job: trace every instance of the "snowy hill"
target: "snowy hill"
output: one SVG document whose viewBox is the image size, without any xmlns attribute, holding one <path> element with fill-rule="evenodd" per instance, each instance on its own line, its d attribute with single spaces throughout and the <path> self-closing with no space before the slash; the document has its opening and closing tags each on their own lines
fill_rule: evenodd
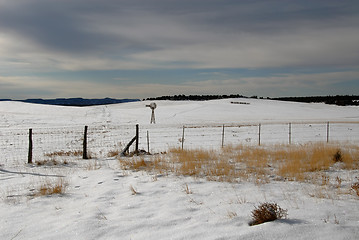
<svg viewBox="0 0 359 240">
<path fill-rule="evenodd" d="M 240 180 L 232 182 L 210 181 L 203 177 L 194 177 L 165 172 L 161 174 L 142 170 L 124 170 L 117 158 L 108 156 L 85 160 L 80 156 L 50 152 L 49 162 L 43 165 L 26 164 L 26 158 L 20 155 L 21 149 L 0 154 L 0 210 L 2 214 L 0 222 L 0 239 L 356 239 L 359 235 L 359 198 L 350 189 L 352 184 L 359 180 L 359 171 L 343 169 L 339 164 L 333 166 L 327 171 L 318 173 L 320 181 L 328 180 L 326 185 L 309 182 L 289 181 L 269 175 L 268 182 L 260 183 L 253 181 Z M 79 126 L 81 132 L 84 125 L 103 126 L 100 131 L 107 133 L 111 131 L 111 125 L 133 125 L 138 123 L 145 129 L 154 130 L 158 128 L 167 133 L 184 125 L 209 126 L 227 124 L 309 122 L 350 122 L 353 136 L 358 136 L 359 107 L 343 107 L 319 104 L 295 103 L 256 99 L 225 99 L 199 102 L 183 101 L 156 101 L 156 125 L 150 125 L 151 110 L 145 106 L 149 101 L 125 103 L 104 106 L 78 107 L 53 106 L 7 101 L 0 102 L 0 144 L 5 151 L 15 145 L 9 137 L 22 137 L 18 142 L 27 146 L 27 136 L 19 133 L 29 128 L 49 128 L 46 136 L 55 138 L 54 145 L 59 143 L 53 129 Z M 275 202 L 288 211 L 288 218 L 255 226 L 249 226 L 252 208 L 263 202 Z M 52 186 L 60 183 L 65 189 L 64 194 L 40 195 L 42 186 Z M 167 148 L 165 135 L 152 135 L 153 141 Z M 166 154 L 142 157 L 149 162 L 167 158 Z M 195 136 L 203 145 L 212 140 L 201 133 Z M 73 147 L 83 139 L 76 136 L 77 142 L 70 140 L 69 147 Z M 41 135 L 34 143 L 39 145 L 46 139 Z M 345 131 L 336 131 L 337 136 L 347 135 Z M 349 144 L 358 145 L 358 137 Z M 142 158 L 135 157 L 127 160 L 134 161 Z M 9 156 L 20 156 L 13 161 Z M 51 160 L 62 161 L 55 165 Z M 297 138 L 304 136 L 297 132 Z"/>
<path fill-rule="evenodd" d="M 359 112 L 358 107 L 352 106 L 343 107 L 314 103 L 303 103 L 285 102 L 269 100 L 251 99 L 226 99 L 224 100 L 202 101 L 156 101 L 157 107 L 155 111 L 157 124 L 210 124 L 243 123 L 284 122 L 341 121 L 359 121 Z M 13 127 L 20 127 L 51 126 L 62 125 L 66 126 L 73 125 L 85 125 L 109 123 L 118 124 L 148 124 L 151 116 L 151 110 L 145 107 L 150 101 L 145 101 L 99 106 L 83 107 L 84 108 L 43 105 L 8 101 L 0 102 L 0 111 L 1 117 L 0 126 Z M 249 104 L 234 104 L 230 102 L 241 102 Z"/>
</svg>

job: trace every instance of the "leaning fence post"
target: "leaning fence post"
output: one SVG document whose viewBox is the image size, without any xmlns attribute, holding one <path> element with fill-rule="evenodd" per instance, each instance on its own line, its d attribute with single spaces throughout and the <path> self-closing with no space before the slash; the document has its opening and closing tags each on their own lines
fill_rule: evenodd
<svg viewBox="0 0 359 240">
<path fill-rule="evenodd" d="M 87 134 L 88 126 L 85 126 L 84 131 L 83 146 L 83 159 L 88 159 L 87 152 Z"/>
<path fill-rule="evenodd" d="M 329 141 L 329 122 L 327 122 L 327 144 Z"/>
<path fill-rule="evenodd" d="M 32 152 L 33 148 L 32 135 L 32 129 L 29 129 L 29 142 L 28 157 L 28 163 L 32 163 Z"/>
</svg>

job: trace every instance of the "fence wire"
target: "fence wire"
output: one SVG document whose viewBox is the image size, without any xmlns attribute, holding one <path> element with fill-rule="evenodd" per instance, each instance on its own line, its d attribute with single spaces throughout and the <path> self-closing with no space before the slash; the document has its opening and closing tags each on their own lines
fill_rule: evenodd
<svg viewBox="0 0 359 240">
<path fill-rule="evenodd" d="M 354 123 L 287 123 L 269 124 L 195 125 L 146 125 L 140 126 L 138 148 L 153 153 L 167 152 L 169 148 L 183 148 L 187 149 L 200 148 L 213 149 L 229 145 L 247 144 L 254 145 L 277 144 L 299 144 L 309 142 L 323 142 L 330 141 L 349 142 L 355 144 L 359 144 L 359 122 Z M 71 127 L 66 126 L 50 128 L 34 128 L 32 132 L 33 150 L 33 162 L 51 159 L 56 155 L 76 155 L 77 159 L 82 157 L 84 134 L 84 127 L 78 126 Z M 126 145 L 136 134 L 136 125 L 97 125 L 88 127 L 87 138 L 87 150 L 92 158 L 108 158 L 110 152 L 121 152 Z M 0 164 L 22 164 L 27 162 L 29 146 L 29 129 L 10 129 L 0 128 Z"/>
</svg>

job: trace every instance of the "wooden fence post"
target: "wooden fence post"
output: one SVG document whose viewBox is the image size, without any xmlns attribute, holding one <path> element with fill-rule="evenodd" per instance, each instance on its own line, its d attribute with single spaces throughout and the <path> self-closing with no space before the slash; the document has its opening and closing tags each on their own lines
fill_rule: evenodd
<svg viewBox="0 0 359 240">
<path fill-rule="evenodd" d="M 184 138 L 185 130 L 185 126 L 183 126 L 182 139 L 181 143 L 182 141 L 182 151 L 184 147 Z"/>
<path fill-rule="evenodd" d="M 289 123 L 289 144 L 291 144 L 291 123 Z"/>
<path fill-rule="evenodd" d="M 29 142 L 28 157 L 28 163 L 32 163 L 32 152 L 33 148 L 32 135 L 32 129 L 29 129 Z"/>
<path fill-rule="evenodd" d="M 84 131 L 83 146 L 83 159 L 88 159 L 87 152 L 87 134 L 88 126 L 85 126 Z"/>
<path fill-rule="evenodd" d="M 259 134 L 258 139 L 258 143 L 260 147 L 261 143 L 261 124 L 259 124 L 259 132 L 258 136 Z"/>
<path fill-rule="evenodd" d="M 150 149 L 149 140 L 149 131 L 147 131 L 147 147 L 148 151 L 146 152 L 150 153 Z"/>
<path fill-rule="evenodd" d="M 225 131 L 224 133 L 225 127 L 223 124 L 222 135 L 222 149 L 224 146 L 224 139 Z"/>
<path fill-rule="evenodd" d="M 139 144 L 139 124 L 136 124 L 136 139 L 135 150 L 135 154 L 138 154 L 139 152 L 138 148 Z"/>
<path fill-rule="evenodd" d="M 327 122 L 327 144 L 329 141 L 329 122 Z"/>
</svg>

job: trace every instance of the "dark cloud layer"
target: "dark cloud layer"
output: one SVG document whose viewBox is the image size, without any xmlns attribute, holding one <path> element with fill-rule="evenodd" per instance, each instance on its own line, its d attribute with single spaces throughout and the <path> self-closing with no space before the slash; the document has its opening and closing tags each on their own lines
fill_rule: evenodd
<svg viewBox="0 0 359 240">
<path fill-rule="evenodd" d="M 245 82 L 240 74 L 232 74 L 220 79 L 211 79 L 209 74 L 204 80 L 202 75 L 192 73 L 194 69 L 206 73 L 211 68 L 220 73 L 228 69 L 238 72 L 254 69 L 282 69 L 277 75 L 291 71 L 283 69 L 295 69 L 296 73 L 287 78 L 279 78 L 287 84 L 285 89 L 295 88 L 295 79 L 306 85 L 303 89 L 309 89 L 310 85 L 300 77 L 296 77 L 299 70 L 305 72 L 309 67 L 314 74 L 323 74 L 322 69 L 331 69 L 342 74 L 329 76 L 353 82 L 357 78 L 353 78 L 359 67 L 359 2 L 355 0 L 342 1 L 332 0 L 296 0 L 290 1 L 280 0 L 100 0 L 0 0 L 0 86 L 5 76 L 31 76 L 32 81 L 45 72 L 55 77 L 56 72 L 66 72 L 66 76 L 77 81 L 87 81 L 88 73 L 81 75 L 87 71 L 103 71 L 98 82 L 108 78 L 107 82 L 123 82 L 121 74 L 114 76 L 113 71 L 140 71 L 155 69 L 162 79 L 169 79 L 167 83 L 162 80 L 162 84 L 185 84 L 184 91 L 188 91 L 194 87 L 185 85 L 189 81 L 201 81 L 205 84 L 214 84 L 206 89 L 215 89 L 219 84 L 218 80 L 227 85 L 224 89 L 230 90 L 237 85 L 247 89 L 259 89 L 265 81 L 276 89 L 278 82 L 272 80 L 273 74 L 262 78 L 248 78 Z M 159 84 L 154 75 L 140 76 L 126 73 L 126 82 Z M 179 74 L 170 76 L 164 69 L 181 69 L 186 77 L 181 79 Z M 13 78 L 6 78 L 7 84 Z M 57 82 L 53 86 L 62 86 Z M 59 82 L 65 80 L 55 78 Z M 320 77 L 321 83 L 326 81 Z M 26 82 L 22 79 L 18 84 Z M 112 89 L 108 85 L 107 92 Z M 345 76 L 345 71 L 351 72 Z"/>
<path fill-rule="evenodd" d="M 147 17 L 160 16 L 164 22 L 157 22 L 158 26 L 150 26 L 154 30 L 161 27 L 167 19 L 176 21 L 194 31 L 198 30 L 218 32 L 223 34 L 228 33 L 267 33 L 274 34 L 279 31 L 291 31 L 297 28 L 325 27 L 327 25 L 340 27 L 354 25 L 358 19 L 359 5 L 358 1 L 238 1 L 215 1 L 183 0 L 179 1 L 169 0 L 129 0 L 125 1 L 111 0 L 96 1 L 92 0 L 63 1 L 41 0 L 29 0 L 25 1 L 5 1 L 0 9 L 0 31 L 9 31 L 21 37 L 29 39 L 41 46 L 55 50 L 73 52 L 93 51 L 99 49 L 110 49 L 117 46 L 117 49 L 126 49 L 134 51 L 141 51 L 145 49 L 151 49 L 158 44 L 144 39 L 140 39 L 121 31 L 122 27 L 128 25 L 134 28 L 139 27 L 139 31 L 145 31 L 140 26 L 147 21 Z M 106 28 L 106 22 L 112 23 L 113 33 L 100 32 L 101 28 Z M 341 18 L 349 18 L 353 15 L 353 21 L 347 20 L 341 20 Z M 96 26 L 91 25 L 97 21 L 100 25 Z M 87 19 L 92 19 L 91 23 Z"/>
</svg>

